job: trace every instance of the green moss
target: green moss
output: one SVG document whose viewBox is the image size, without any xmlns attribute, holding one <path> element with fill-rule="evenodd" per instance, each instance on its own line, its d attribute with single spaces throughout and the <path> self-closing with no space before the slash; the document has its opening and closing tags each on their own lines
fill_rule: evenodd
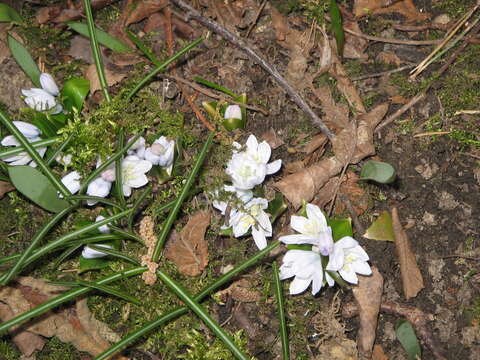
<svg viewBox="0 0 480 360">
<path fill-rule="evenodd" d="M 1 340 L 0 343 L 0 349 L 1 359 L 4 360 L 15 360 L 20 358 L 21 354 L 19 350 L 10 342 L 5 340 Z"/>
<path fill-rule="evenodd" d="M 57 337 L 52 337 L 46 344 L 43 350 L 36 354 L 36 360 L 76 360 L 81 357 L 81 353 L 77 351 L 73 345 L 66 343 L 61 342 Z"/>
<path fill-rule="evenodd" d="M 471 8 L 475 4 L 475 0 L 444 0 L 442 1 L 434 2 L 431 7 L 437 12 L 442 13 L 446 13 L 452 17 L 456 18 L 462 15 Z"/>
</svg>

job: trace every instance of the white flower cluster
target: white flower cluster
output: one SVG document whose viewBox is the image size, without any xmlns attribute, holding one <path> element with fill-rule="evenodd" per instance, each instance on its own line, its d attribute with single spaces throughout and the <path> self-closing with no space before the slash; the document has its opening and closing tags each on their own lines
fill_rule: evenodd
<svg viewBox="0 0 480 360">
<path fill-rule="evenodd" d="M 268 215 L 265 211 L 268 206 L 267 200 L 263 198 L 254 198 L 252 190 L 255 186 L 262 184 L 266 176 L 277 172 L 281 166 L 281 159 L 268 164 L 271 154 L 271 147 L 264 141 L 259 143 L 254 135 L 250 135 L 246 143 L 245 149 L 238 143 L 232 144 L 235 148 L 232 157 L 228 162 L 226 172 L 230 176 L 233 186 L 225 185 L 223 190 L 227 193 L 231 193 L 232 198 L 236 198 L 237 202 L 231 201 L 224 201 L 218 200 L 219 194 L 218 190 L 214 195 L 218 198 L 213 202 L 213 206 L 222 212 L 225 216 L 227 207 L 232 206 L 226 228 L 232 228 L 234 237 L 240 237 L 251 231 L 255 244 L 260 250 L 265 248 L 267 244 L 266 238 L 272 236 L 272 226 Z M 242 206 L 237 206 L 239 202 Z"/>
<path fill-rule="evenodd" d="M 41 131 L 35 125 L 21 121 L 13 121 L 13 123 L 16 127 L 26 138 L 30 143 L 40 141 Z M 21 165 L 29 165 L 35 168 L 37 165 L 26 152 L 21 152 L 20 154 L 1 158 L 4 161 L 8 163 L 12 166 Z M 17 147 L 21 145 L 13 135 L 9 135 L 5 137 L 0 142 L 2 146 L 13 146 Z M 39 155 L 43 157 L 46 151 L 46 147 L 36 149 Z"/>
<path fill-rule="evenodd" d="M 166 171 L 170 174 L 173 167 L 174 153 L 175 142 L 162 136 L 153 142 L 152 147 L 146 147 L 145 139 L 141 137 L 136 141 L 128 151 L 127 155 L 122 161 L 122 183 L 124 196 L 130 196 L 132 192 L 132 188 L 139 188 L 149 183 L 146 174 L 151 169 L 153 165 L 158 165 L 166 168 Z M 89 184 L 87 190 L 87 194 L 91 196 L 95 196 L 104 198 L 108 196 L 111 190 L 112 184 L 116 178 L 115 164 L 113 163 L 103 170 L 100 175 Z M 80 190 L 80 174 L 76 171 L 72 171 L 63 177 L 62 181 L 73 195 Z M 101 159 L 97 159 L 97 169 L 102 163 Z M 97 202 L 88 200 L 88 205 L 93 205 Z"/>
<path fill-rule="evenodd" d="M 346 281 L 353 284 L 358 284 L 357 274 L 366 275 L 371 275 L 371 269 L 368 263 L 369 257 L 362 247 L 352 237 L 346 236 L 334 242 L 332 236 L 332 230 L 327 224 L 326 218 L 318 207 L 312 204 L 306 204 L 306 216 L 291 216 L 291 227 L 301 234 L 288 235 L 280 237 L 280 241 L 286 244 L 305 244 L 312 245 L 312 250 L 305 250 L 293 249 L 288 251 L 283 258 L 283 263 L 280 269 L 280 279 L 295 277 L 290 286 L 290 294 L 298 294 L 303 292 L 312 284 L 312 295 L 317 294 L 325 283 L 332 287 L 335 282 L 328 272 L 337 272 Z M 322 259 L 328 260 L 326 267 L 324 269 Z"/>
</svg>

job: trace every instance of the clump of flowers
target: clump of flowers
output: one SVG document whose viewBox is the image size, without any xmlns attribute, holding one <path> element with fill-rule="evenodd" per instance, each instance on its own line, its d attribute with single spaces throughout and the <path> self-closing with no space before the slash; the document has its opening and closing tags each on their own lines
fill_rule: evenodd
<svg viewBox="0 0 480 360">
<path fill-rule="evenodd" d="M 312 284 L 312 294 L 316 295 L 325 284 L 333 286 L 335 277 L 339 276 L 349 283 L 358 284 L 357 274 L 370 275 L 371 269 L 368 263 L 369 259 L 368 255 L 355 239 L 349 236 L 343 237 L 334 243 L 331 227 L 327 225 L 327 220 L 319 208 L 311 203 L 305 206 L 306 216 L 291 216 L 291 227 L 299 233 L 280 237 L 281 242 L 294 247 L 303 247 L 290 249 L 285 255 L 280 270 L 280 276 L 282 280 L 294 277 L 289 289 L 291 295 L 302 293 Z M 311 245 L 309 250 L 302 249 Z"/>
<path fill-rule="evenodd" d="M 234 237 L 241 237 L 251 232 L 256 246 L 261 250 L 267 246 L 267 242 L 266 238 L 272 236 L 272 227 L 270 219 L 268 215 L 265 211 L 268 206 L 268 201 L 260 197 L 254 197 L 252 190 L 256 186 L 262 184 L 266 176 L 277 172 L 281 166 L 281 159 L 270 163 L 271 149 L 266 141 L 259 143 L 254 135 L 250 135 L 244 147 L 238 143 L 233 144 L 234 147 L 233 154 L 227 165 L 226 172 L 229 176 L 233 185 L 224 185 L 223 192 L 227 196 L 227 200 L 221 199 L 217 190 L 214 194 L 213 206 L 221 211 L 222 215 L 228 216 L 227 224 L 223 228 L 231 228 Z M 237 111 L 235 108 L 230 108 L 234 116 Z M 227 208 L 231 209 L 227 215 Z"/>
</svg>

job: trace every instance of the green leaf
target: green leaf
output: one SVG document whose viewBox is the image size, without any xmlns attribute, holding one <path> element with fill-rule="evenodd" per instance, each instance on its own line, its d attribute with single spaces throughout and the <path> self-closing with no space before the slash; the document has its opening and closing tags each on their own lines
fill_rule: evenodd
<svg viewBox="0 0 480 360">
<path fill-rule="evenodd" d="M 396 173 L 394 168 L 388 163 L 371 160 L 366 162 L 362 168 L 360 176 L 360 180 L 372 180 L 376 182 L 385 184 L 392 183 L 396 177 Z"/>
<path fill-rule="evenodd" d="M 110 286 L 106 285 L 104 285 L 92 282 L 83 281 L 79 281 L 78 284 L 82 286 L 90 287 L 103 292 L 123 299 L 136 305 L 140 306 L 142 303 L 137 299 L 125 293 Z"/>
<path fill-rule="evenodd" d="M 32 119 L 32 123 L 36 126 L 41 130 L 43 135 L 49 138 L 57 136 L 57 132 L 63 125 L 63 124 L 55 120 L 53 116 L 47 116 L 46 114 L 39 112 L 34 112 Z"/>
<path fill-rule="evenodd" d="M 372 224 L 367 230 L 363 237 L 374 240 L 395 241 L 395 237 L 394 235 L 391 215 L 388 211 L 384 211 Z"/>
<path fill-rule="evenodd" d="M 36 87 L 41 87 L 40 80 L 39 81 L 41 73 L 36 63 L 28 51 L 23 45 L 10 35 L 8 35 L 7 38 L 8 45 L 11 52 L 16 61 L 22 69 L 31 80 Z"/>
<path fill-rule="evenodd" d="M 400 320 L 396 323 L 395 330 L 397 338 L 407 353 L 409 360 L 421 359 L 421 348 L 418 340 L 412 326 L 409 321 L 402 319 L 404 320 Z"/>
<path fill-rule="evenodd" d="M 207 80 L 200 77 L 194 77 L 194 81 L 206 86 L 222 92 L 233 97 L 237 97 L 237 95 L 235 93 L 228 89 L 218 84 Z"/>
<path fill-rule="evenodd" d="M 81 273 L 92 270 L 98 270 L 106 268 L 110 265 L 111 261 L 111 260 L 106 257 L 98 258 L 87 259 L 82 256 L 80 256 L 79 263 L 79 273 Z"/>
<path fill-rule="evenodd" d="M 288 244 L 286 245 L 287 249 L 292 250 L 296 250 L 311 251 L 312 249 L 312 245 L 306 244 Z"/>
<path fill-rule="evenodd" d="M 125 53 L 132 52 L 132 49 L 127 45 L 118 39 L 114 37 L 106 32 L 100 29 L 96 28 L 95 30 L 97 39 L 99 43 L 105 46 L 115 52 L 120 53 Z M 67 22 L 66 24 L 73 30 L 86 37 L 89 38 L 88 26 L 84 23 L 80 22 Z"/>
<path fill-rule="evenodd" d="M 16 10 L 5 4 L 1 3 L 0 4 L 0 22 L 12 22 L 23 23 L 23 20 Z"/>
<path fill-rule="evenodd" d="M 63 99 L 64 108 L 70 113 L 75 107 L 79 113 L 83 106 L 84 101 L 90 89 L 90 83 L 88 79 L 82 78 L 72 78 L 64 83 L 64 85 L 61 91 L 61 96 Z"/>
<path fill-rule="evenodd" d="M 57 213 L 69 207 L 69 203 L 64 199 L 59 198 L 56 189 L 47 178 L 38 170 L 29 166 L 11 166 L 8 169 L 11 182 L 16 188 L 20 192 L 35 203 L 46 210 Z"/>
<path fill-rule="evenodd" d="M 345 36 L 343 28 L 341 12 L 335 0 L 330 0 L 330 13 L 332 29 L 335 37 L 337 46 L 338 54 L 341 58 L 343 56 L 343 52 L 345 41 Z"/>
<path fill-rule="evenodd" d="M 332 229 L 333 241 L 337 241 L 346 236 L 353 237 L 353 232 L 351 218 L 346 218 L 348 219 L 327 219 L 327 223 Z"/>
</svg>

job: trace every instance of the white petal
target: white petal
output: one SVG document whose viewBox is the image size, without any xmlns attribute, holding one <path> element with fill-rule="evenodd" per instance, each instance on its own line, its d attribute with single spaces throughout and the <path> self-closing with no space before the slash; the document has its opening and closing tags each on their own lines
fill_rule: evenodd
<svg viewBox="0 0 480 360">
<path fill-rule="evenodd" d="M 308 244 L 315 245 L 319 242 L 318 241 L 317 237 L 310 235 L 294 234 L 296 235 L 292 235 L 282 236 L 278 239 L 285 244 Z"/>
<path fill-rule="evenodd" d="M 342 248 L 337 247 L 337 243 L 335 243 L 333 252 L 331 253 L 329 257 L 329 261 L 326 267 L 326 270 L 333 271 L 338 271 L 343 267 L 344 263 L 344 252 Z"/>
<path fill-rule="evenodd" d="M 282 159 L 278 159 L 266 165 L 267 169 L 267 174 L 270 175 L 275 173 L 279 171 L 281 167 L 282 163 Z"/>
<path fill-rule="evenodd" d="M 351 237 L 347 236 L 346 236 L 337 241 L 335 244 L 336 247 L 342 248 L 344 249 L 353 248 L 359 245 L 357 241 Z"/>
<path fill-rule="evenodd" d="M 327 226 L 327 222 L 325 217 L 318 206 L 311 204 L 307 204 L 306 207 L 307 217 L 310 219 L 315 220 L 319 223 L 321 228 L 326 228 Z"/>
<path fill-rule="evenodd" d="M 67 187 L 71 194 L 74 194 L 78 192 L 80 188 L 80 179 L 81 177 L 78 171 L 72 171 L 66 175 L 61 179 L 62 183 Z"/>
<path fill-rule="evenodd" d="M 87 246 L 85 246 L 82 252 L 82 257 L 89 259 L 98 258 L 108 256 L 108 254 L 106 254 L 103 252 L 95 250 Z M 94 244 L 97 246 L 112 249 L 112 246 L 104 244 Z"/>
<path fill-rule="evenodd" d="M 100 226 L 98 229 L 100 233 L 106 234 L 110 233 L 110 230 L 107 224 Z M 95 221 L 98 222 L 105 219 L 105 217 L 101 215 L 100 215 L 96 217 Z"/>
<path fill-rule="evenodd" d="M 14 161 L 9 163 L 10 166 L 19 166 L 28 164 L 32 159 L 31 158 L 29 155 L 26 154 L 22 156 L 21 157 Z"/>
<path fill-rule="evenodd" d="M 2 139 L 1 144 L 3 146 L 20 146 L 20 144 L 16 138 L 12 135 L 8 135 Z"/>
<path fill-rule="evenodd" d="M 314 295 L 318 293 L 321 289 L 323 284 L 323 270 L 320 266 L 320 269 L 319 269 L 313 273 L 312 278 L 312 295 Z"/>
<path fill-rule="evenodd" d="M 224 114 L 224 118 L 227 119 L 233 118 L 234 119 L 242 119 L 241 109 L 240 106 L 235 104 L 236 105 L 231 105 L 227 106 L 227 107 Z"/>
<path fill-rule="evenodd" d="M 154 165 L 158 165 L 160 158 L 159 156 L 152 153 L 151 148 L 146 148 L 144 155 L 145 160 L 150 162 L 150 163 Z"/>
<path fill-rule="evenodd" d="M 302 216 L 297 216 L 293 215 L 292 217 L 291 215 L 291 220 L 290 225 L 292 229 L 300 233 L 304 234 L 308 234 L 310 233 L 311 225 L 311 221 L 308 219 Z"/>
<path fill-rule="evenodd" d="M 54 96 L 56 96 L 59 94 L 59 90 L 53 78 L 50 74 L 46 73 L 42 73 L 40 76 L 40 83 L 43 89 L 49 93 Z"/>
<path fill-rule="evenodd" d="M 148 183 L 148 179 L 146 175 L 142 174 L 141 174 L 137 176 L 127 180 L 129 181 L 125 181 L 125 185 L 126 185 L 132 188 L 139 188 L 147 184 Z"/>
<path fill-rule="evenodd" d="M 248 138 L 246 142 L 246 145 L 249 152 L 253 153 L 257 153 L 258 151 L 258 142 L 256 138 L 252 133 Z"/>
<path fill-rule="evenodd" d="M 139 160 L 137 164 L 135 166 L 135 171 L 141 173 L 145 173 L 151 170 L 152 166 L 152 163 L 148 161 L 144 160 Z"/>
<path fill-rule="evenodd" d="M 296 277 L 295 278 L 291 283 L 289 289 L 290 294 L 293 295 L 299 294 L 303 292 L 307 289 L 310 284 L 312 279 L 303 279 Z"/>
<path fill-rule="evenodd" d="M 267 247 L 267 242 L 264 231 L 260 229 L 257 229 L 257 227 L 252 227 L 252 235 L 255 243 L 259 250 L 261 250 Z"/>
<path fill-rule="evenodd" d="M 340 276 L 346 281 L 352 284 L 356 284 L 358 283 L 358 279 L 354 271 L 350 270 L 351 271 L 347 271 L 343 269 L 342 268 L 339 272 Z"/>
<path fill-rule="evenodd" d="M 295 276 L 295 273 L 293 272 L 291 267 L 285 264 L 283 264 L 280 268 L 280 275 L 279 273 L 280 280 L 282 280 Z"/>
<path fill-rule="evenodd" d="M 368 263 L 366 262 L 360 261 L 356 261 L 351 265 L 356 273 L 363 275 L 371 275 L 372 273 L 372 271 Z"/>
<path fill-rule="evenodd" d="M 262 141 L 258 146 L 258 156 L 259 158 L 261 163 L 267 164 L 268 160 L 270 159 L 271 153 L 271 149 L 267 142 L 266 141 Z"/>
<path fill-rule="evenodd" d="M 329 272 L 325 272 L 326 283 L 327 282 L 329 286 L 330 287 L 334 286 L 335 282 L 333 278 L 327 273 Z"/>
<path fill-rule="evenodd" d="M 12 121 L 12 122 L 23 135 L 28 138 L 39 136 L 41 133 L 40 129 L 36 126 L 30 123 L 25 122 L 21 121 Z"/>
<path fill-rule="evenodd" d="M 110 193 L 111 187 L 112 186 L 110 182 L 104 180 L 100 177 L 98 177 L 89 184 L 87 190 L 87 194 L 91 196 L 95 196 L 105 198 Z"/>
<path fill-rule="evenodd" d="M 123 190 L 124 196 L 130 197 L 128 196 L 130 196 L 132 192 L 132 188 L 130 186 L 123 184 Z"/>
</svg>

